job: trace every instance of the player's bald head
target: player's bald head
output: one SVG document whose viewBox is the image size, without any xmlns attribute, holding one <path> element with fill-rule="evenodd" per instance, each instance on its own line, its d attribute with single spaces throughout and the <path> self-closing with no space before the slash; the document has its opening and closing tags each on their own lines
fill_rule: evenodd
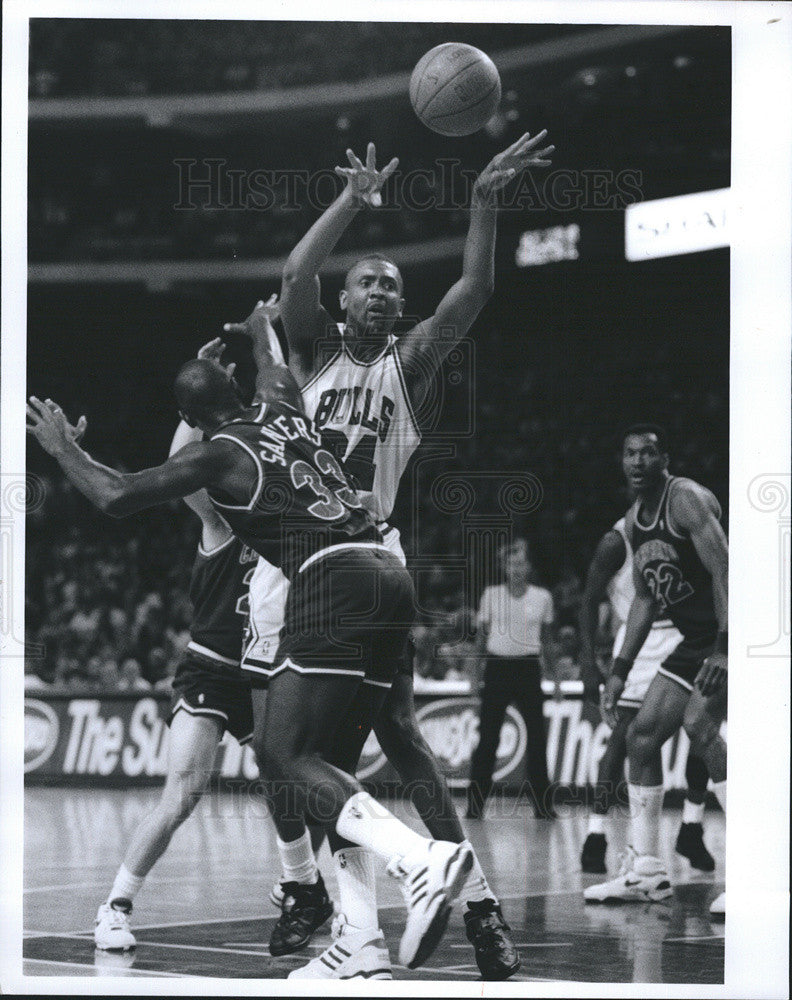
<svg viewBox="0 0 792 1000">
<path fill-rule="evenodd" d="M 218 365 L 206 359 L 192 359 L 184 364 L 177 374 L 174 387 L 177 402 L 182 413 L 196 423 L 209 422 L 228 407 L 236 408 L 240 405 L 233 386 L 225 371 Z"/>
</svg>

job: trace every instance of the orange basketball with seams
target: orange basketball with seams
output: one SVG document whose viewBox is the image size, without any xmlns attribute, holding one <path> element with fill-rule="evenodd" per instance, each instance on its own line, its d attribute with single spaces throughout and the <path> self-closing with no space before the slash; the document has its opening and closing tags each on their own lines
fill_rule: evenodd
<svg viewBox="0 0 792 1000">
<path fill-rule="evenodd" d="M 417 116 L 427 127 L 443 135 L 462 136 L 478 131 L 492 116 L 499 106 L 501 95 L 501 84 L 498 71 L 491 59 L 481 50 L 463 43 L 448 42 L 433 48 L 422 57 L 413 70 L 410 83 L 410 99 Z"/>
</svg>

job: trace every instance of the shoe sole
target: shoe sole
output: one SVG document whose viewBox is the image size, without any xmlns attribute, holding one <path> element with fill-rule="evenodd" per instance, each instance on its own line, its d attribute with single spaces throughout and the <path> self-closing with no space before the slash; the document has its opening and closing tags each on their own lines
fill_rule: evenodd
<svg viewBox="0 0 792 1000">
<path fill-rule="evenodd" d="M 478 967 L 484 981 L 506 981 L 520 969 L 522 962 L 518 959 L 514 965 L 509 967 L 490 968 L 485 970 Z"/>
<path fill-rule="evenodd" d="M 716 866 L 714 858 L 711 855 L 706 857 L 696 857 L 684 850 L 677 844 L 675 847 L 676 852 L 681 856 L 686 858 L 692 867 L 703 872 L 710 872 L 714 871 Z"/>
<path fill-rule="evenodd" d="M 461 891 L 467 876 L 473 866 L 473 854 L 469 848 L 460 854 L 459 849 L 446 862 L 445 885 L 443 890 L 439 890 L 433 905 L 436 909 L 418 943 L 413 956 L 404 953 L 400 946 L 400 963 L 413 970 L 423 964 L 431 955 L 444 934 L 450 918 L 453 903 Z M 456 864 L 456 871 L 451 869 Z"/>
<path fill-rule="evenodd" d="M 352 974 L 339 977 L 336 980 L 335 977 L 302 977 L 291 974 L 286 978 L 293 981 L 346 981 L 355 979 L 378 980 L 393 980 L 391 971 L 386 969 L 379 969 L 370 972 L 364 971 L 360 971 Z"/>
<path fill-rule="evenodd" d="M 670 887 L 666 889 L 650 890 L 644 893 L 627 896 L 621 895 L 612 895 L 600 897 L 586 897 L 584 894 L 584 902 L 588 904 L 615 904 L 628 903 L 659 902 L 668 898 L 673 895 L 673 888 Z"/>
<path fill-rule="evenodd" d="M 285 895 L 277 895 L 273 889 L 269 895 L 269 901 L 278 909 L 282 909 L 282 905 L 285 898 Z"/>
<path fill-rule="evenodd" d="M 100 944 L 95 939 L 95 946 L 97 950 L 114 953 L 122 953 L 136 949 L 136 942 L 132 944 L 120 946 L 111 946 Z"/>
<path fill-rule="evenodd" d="M 279 957 L 284 955 L 293 954 L 302 950 L 309 944 L 314 934 L 323 927 L 333 914 L 334 910 L 332 902 L 330 902 L 326 913 L 322 918 L 311 930 L 303 940 L 297 944 L 286 948 L 276 949 L 274 951 L 270 941 L 269 947 L 270 955 L 274 957 Z"/>
</svg>

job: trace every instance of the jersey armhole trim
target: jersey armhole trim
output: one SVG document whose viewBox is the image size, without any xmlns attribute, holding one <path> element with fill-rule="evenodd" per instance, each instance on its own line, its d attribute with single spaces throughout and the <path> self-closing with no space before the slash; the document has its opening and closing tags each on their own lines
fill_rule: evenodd
<svg viewBox="0 0 792 1000">
<path fill-rule="evenodd" d="M 313 385 L 343 353 L 343 340 L 341 345 L 337 351 L 330 357 L 320 369 L 313 374 L 309 378 L 300 389 L 300 392 L 303 393 Z"/>
<path fill-rule="evenodd" d="M 392 348 L 392 353 L 397 374 L 408 412 L 415 431 L 420 442 L 422 438 L 421 432 L 412 404 L 408 390 L 402 367 L 401 359 L 399 354 L 397 341 L 394 341 Z"/>
<path fill-rule="evenodd" d="M 264 482 L 264 472 L 260 462 L 253 449 L 237 438 L 230 435 L 221 433 L 213 436 L 211 440 L 225 439 L 230 441 L 242 448 L 253 460 L 256 467 L 258 478 L 258 482 L 251 501 L 246 505 L 234 505 L 224 504 L 211 497 L 212 503 L 224 509 L 250 512 L 257 503 L 262 491 Z"/>
<path fill-rule="evenodd" d="M 231 532 L 226 540 L 218 545 L 208 550 L 204 548 L 202 541 L 198 543 L 198 551 L 201 556 L 205 558 L 210 558 L 224 550 L 233 542 L 236 536 Z"/>
</svg>

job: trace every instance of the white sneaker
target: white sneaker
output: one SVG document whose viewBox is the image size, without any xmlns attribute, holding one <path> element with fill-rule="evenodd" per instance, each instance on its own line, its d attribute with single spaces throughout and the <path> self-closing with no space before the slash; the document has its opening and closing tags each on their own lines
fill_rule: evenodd
<svg viewBox="0 0 792 1000">
<path fill-rule="evenodd" d="M 710 916 L 717 920 L 725 920 L 725 890 L 714 899 L 709 908 Z"/>
<path fill-rule="evenodd" d="M 671 896 L 673 892 L 668 875 L 661 860 L 649 855 L 637 856 L 632 848 L 628 849 L 623 859 L 619 874 L 614 879 L 588 887 L 584 890 L 584 902 L 603 903 L 608 902 L 659 901 Z"/>
<path fill-rule="evenodd" d="M 96 948 L 103 950 L 117 950 L 124 951 L 136 947 L 136 940 L 130 929 L 128 913 L 112 907 L 110 903 L 104 903 L 99 907 L 95 921 L 94 936 Z"/>
<path fill-rule="evenodd" d="M 399 962 L 409 968 L 416 968 L 426 961 L 441 939 L 450 917 L 452 904 L 461 891 L 473 863 L 473 853 L 469 847 L 443 841 L 427 841 L 405 856 L 393 859 L 387 869 L 389 874 L 400 879 L 408 910 L 406 925 L 400 942 Z"/>
<path fill-rule="evenodd" d="M 279 909 L 282 909 L 283 902 L 285 897 L 285 893 L 283 887 L 285 881 L 288 881 L 281 876 L 274 884 L 269 894 L 269 898 L 273 905 Z"/>
<path fill-rule="evenodd" d="M 361 930 L 348 924 L 344 915 L 340 914 L 333 920 L 332 931 L 334 943 L 320 955 L 305 966 L 290 973 L 287 979 L 331 979 L 346 980 L 355 978 L 385 980 L 393 979 L 390 960 L 381 929 Z"/>
</svg>

